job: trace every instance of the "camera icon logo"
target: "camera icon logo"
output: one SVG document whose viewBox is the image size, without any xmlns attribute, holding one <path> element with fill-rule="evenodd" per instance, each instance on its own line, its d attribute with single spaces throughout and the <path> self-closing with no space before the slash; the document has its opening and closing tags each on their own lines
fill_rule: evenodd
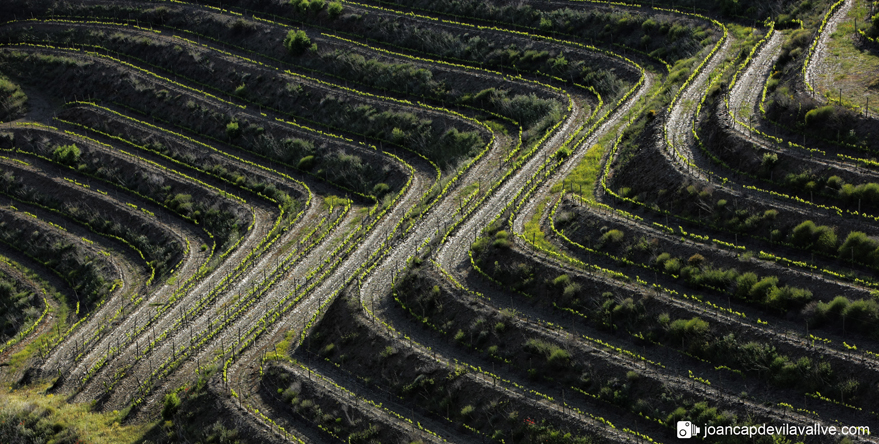
<svg viewBox="0 0 879 444">
<path fill-rule="evenodd" d="M 700 428 L 689 421 L 678 421 L 676 429 L 677 429 L 677 438 L 682 439 L 689 439 L 696 435 L 698 435 L 700 431 Z"/>
</svg>

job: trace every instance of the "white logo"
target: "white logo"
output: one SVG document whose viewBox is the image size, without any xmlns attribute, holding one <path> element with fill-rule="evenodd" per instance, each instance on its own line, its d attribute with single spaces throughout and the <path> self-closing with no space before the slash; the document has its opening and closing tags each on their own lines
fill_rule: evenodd
<svg viewBox="0 0 879 444">
<path fill-rule="evenodd" d="M 700 431 L 700 428 L 689 421 L 677 421 L 677 437 L 680 439 L 689 439 L 696 435 L 698 435 Z"/>
</svg>

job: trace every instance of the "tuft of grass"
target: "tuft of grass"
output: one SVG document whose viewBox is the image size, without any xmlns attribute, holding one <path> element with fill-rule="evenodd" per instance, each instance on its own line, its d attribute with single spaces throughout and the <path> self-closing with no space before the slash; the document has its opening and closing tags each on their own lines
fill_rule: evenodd
<svg viewBox="0 0 879 444">
<path fill-rule="evenodd" d="M 529 221 L 525 223 L 524 230 L 524 234 L 529 241 L 533 241 L 538 247 L 552 251 L 556 251 L 556 247 L 545 239 L 545 235 L 540 225 L 540 219 L 545 210 L 546 210 L 547 200 L 543 200 L 537 207 L 534 213 Z"/>
<path fill-rule="evenodd" d="M 597 182 L 601 172 L 601 160 L 605 153 L 604 144 L 597 144 L 590 148 L 581 161 L 571 173 L 564 180 L 564 185 L 566 189 L 571 190 L 586 200 L 590 202 L 594 200 L 591 190 Z M 563 184 L 558 182 L 551 191 L 556 192 L 561 191 Z"/>
<path fill-rule="evenodd" d="M 388 358 L 398 353 L 397 349 L 391 346 L 387 346 L 379 355 L 383 358 Z"/>
<path fill-rule="evenodd" d="M 321 205 L 321 209 L 329 211 L 337 207 L 342 207 L 348 202 L 345 198 L 334 195 L 329 196 L 325 197 Z"/>
<path fill-rule="evenodd" d="M 27 109 L 27 103 L 28 97 L 21 89 L 19 85 L 0 75 L 0 97 L 4 97 L 3 107 L 0 107 L 0 121 L 12 120 L 17 118 L 23 116 Z"/>
<path fill-rule="evenodd" d="M 273 359 L 282 359 L 287 356 L 294 338 L 295 334 L 295 330 L 290 330 L 285 333 L 284 339 L 283 339 L 275 345 L 274 350 L 266 355 L 266 359 L 270 360 Z"/>
</svg>

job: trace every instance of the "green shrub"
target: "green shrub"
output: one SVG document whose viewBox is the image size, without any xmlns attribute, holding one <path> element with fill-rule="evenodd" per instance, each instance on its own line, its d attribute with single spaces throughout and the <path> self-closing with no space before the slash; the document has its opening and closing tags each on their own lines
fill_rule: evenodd
<svg viewBox="0 0 879 444">
<path fill-rule="evenodd" d="M 373 195 L 379 198 L 389 191 L 391 189 L 390 188 L 387 184 L 383 183 L 377 183 L 373 188 Z"/>
<path fill-rule="evenodd" d="M 847 311 L 849 306 L 851 303 L 846 296 L 837 296 L 829 302 L 819 302 L 815 307 L 815 312 L 812 318 L 815 321 L 820 324 L 826 321 L 839 319 Z"/>
<path fill-rule="evenodd" d="M 787 356 L 778 356 L 773 359 L 769 365 L 769 369 L 772 375 L 773 382 L 778 385 L 784 387 L 795 387 L 799 382 L 801 378 L 809 377 L 813 366 L 811 360 L 807 357 L 802 357 L 795 362 L 791 361 Z"/>
<path fill-rule="evenodd" d="M 771 242 L 775 242 L 782 238 L 782 234 L 781 230 L 777 229 L 774 229 L 770 231 L 770 240 Z"/>
<path fill-rule="evenodd" d="M 668 259 L 664 264 L 664 270 L 668 273 L 675 275 L 679 274 L 681 270 L 682 266 L 680 260 L 676 258 Z"/>
<path fill-rule="evenodd" d="M 462 329 L 461 331 L 460 328 L 454 336 L 454 340 L 457 342 L 462 342 L 465 338 L 466 335 L 465 334 Z"/>
<path fill-rule="evenodd" d="M 557 366 L 566 366 L 570 361 L 570 354 L 564 349 L 555 344 L 539 339 L 533 338 L 527 340 L 523 345 L 523 347 L 526 351 L 542 355 L 546 358 L 548 363 Z"/>
<path fill-rule="evenodd" d="M 342 14 L 343 10 L 343 5 L 339 2 L 331 2 L 328 4 L 327 11 L 328 15 L 333 19 L 338 17 Z"/>
<path fill-rule="evenodd" d="M 492 244 L 493 246 L 498 248 L 507 249 L 511 247 L 511 246 L 510 242 L 506 239 L 501 239 L 495 239 Z"/>
<path fill-rule="evenodd" d="M 285 389 L 281 392 L 282 398 L 286 402 L 290 402 L 299 395 L 299 390 L 297 386 L 292 384 Z"/>
<path fill-rule="evenodd" d="M 283 44 L 289 53 L 293 55 L 300 55 L 313 44 L 304 30 L 289 30 Z"/>
<path fill-rule="evenodd" d="M 391 132 L 390 140 L 396 143 L 400 144 L 404 143 L 407 137 L 406 133 L 402 129 L 395 127 Z"/>
<path fill-rule="evenodd" d="M 566 350 L 559 348 L 554 348 L 547 359 L 549 363 L 557 365 L 562 365 L 567 364 L 570 360 L 570 354 Z"/>
<path fill-rule="evenodd" d="M 170 420 L 177 411 L 181 403 L 179 398 L 176 393 L 173 392 L 165 395 L 163 403 L 163 408 L 161 414 L 164 420 Z"/>
<path fill-rule="evenodd" d="M 775 166 L 778 161 L 778 155 L 775 153 L 770 153 L 766 152 L 763 156 L 761 160 L 761 167 L 766 171 L 770 170 Z"/>
<path fill-rule="evenodd" d="M 461 416 L 467 417 L 471 415 L 475 410 L 474 406 L 470 405 L 466 405 L 461 411 Z"/>
<path fill-rule="evenodd" d="M 838 176 L 834 175 L 827 179 L 827 185 L 829 188 L 838 190 L 839 189 L 845 184 L 844 180 Z"/>
<path fill-rule="evenodd" d="M 60 163 L 73 166 L 78 162 L 81 155 L 80 149 L 74 144 L 62 145 L 56 147 L 53 151 L 53 159 Z"/>
<path fill-rule="evenodd" d="M 853 302 L 844 310 L 842 314 L 850 323 L 856 329 L 863 332 L 872 333 L 876 334 L 874 327 L 879 319 L 879 304 L 876 300 L 870 299 L 861 299 Z"/>
<path fill-rule="evenodd" d="M 832 105 L 825 106 L 808 111 L 805 116 L 805 121 L 807 128 L 815 130 L 820 130 L 822 127 L 834 122 L 837 117 L 835 107 Z"/>
<path fill-rule="evenodd" d="M 624 234 L 621 230 L 613 229 L 606 232 L 600 237 L 598 242 L 603 245 L 608 242 L 618 243 L 622 241 L 624 237 Z"/>
<path fill-rule="evenodd" d="M 226 129 L 226 133 L 230 139 L 234 139 L 241 135 L 241 130 L 237 121 L 232 121 L 227 124 Z"/>
<path fill-rule="evenodd" d="M 871 37 L 875 37 L 879 36 L 879 14 L 875 14 L 871 19 L 871 26 L 866 31 L 867 35 Z"/>
<path fill-rule="evenodd" d="M 784 311 L 791 305 L 802 306 L 809 302 L 812 298 L 812 294 L 810 290 L 794 287 L 786 286 L 782 287 L 775 287 L 770 290 L 767 298 L 765 304 L 769 306 Z"/>
<path fill-rule="evenodd" d="M 321 350 L 321 354 L 325 356 L 332 354 L 335 349 L 335 344 L 331 343 L 327 345 Z"/>
<path fill-rule="evenodd" d="M 839 197 L 848 202 L 851 203 L 858 201 L 864 202 L 870 204 L 875 204 L 879 203 L 879 184 L 875 183 L 865 183 L 860 185 L 842 184 L 838 192 Z"/>
<path fill-rule="evenodd" d="M 849 233 L 842 245 L 839 247 L 838 252 L 841 258 L 855 259 L 855 261 L 875 266 L 879 264 L 879 241 L 866 235 L 864 232 L 854 231 Z"/>
<path fill-rule="evenodd" d="M 817 239 L 815 243 L 816 249 L 823 252 L 834 252 L 837 248 L 838 240 L 835 231 L 831 228 L 825 226 L 821 226 L 817 234 Z"/>
<path fill-rule="evenodd" d="M 678 338 L 689 337 L 701 337 L 707 334 L 709 330 L 709 323 L 696 317 L 687 320 L 685 319 L 679 319 L 672 322 L 669 326 L 669 332 L 674 336 Z"/>
<path fill-rule="evenodd" d="M 541 17 L 539 24 L 539 28 L 542 30 L 547 31 L 552 29 L 553 25 L 551 20 L 545 17 L 543 17 L 542 19 Z"/>
<path fill-rule="evenodd" d="M 561 288 L 566 286 L 570 284 L 571 280 L 570 276 L 566 274 L 562 274 L 556 278 L 552 281 L 553 286 Z"/>
<path fill-rule="evenodd" d="M 310 3 L 309 0 L 290 0 L 287 4 L 300 12 L 304 13 L 308 11 L 310 7 Z"/>
<path fill-rule="evenodd" d="M 801 244 L 805 245 L 810 244 L 812 239 L 812 235 L 816 229 L 816 225 L 810 220 L 806 220 L 795 227 L 792 232 L 791 237 L 792 242 L 796 244 Z"/>
<path fill-rule="evenodd" d="M 632 298 L 626 298 L 620 302 L 613 307 L 614 318 L 626 317 L 636 312 L 636 308 L 634 302 Z M 606 301 L 606 305 L 608 302 L 613 303 L 613 301 Z"/>
<path fill-rule="evenodd" d="M 682 66 L 682 67 L 671 72 L 668 77 L 668 83 L 670 84 L 681 83 L 689 77 L 690 71 L 686 66 Z"/>
<path fill-rule="evenodd" d="M 192 196 L 189 194 L 178 193 L 169 198 L 165 203 L 170 209 L 174 211 L 185 215 L 189 215 L 193 211 L 194 207 L 194 203 L 192 201 Z"/>
<path fill-rule="evenodd" d="M 841 315 L 848 307 L 850 303 L 847 297 L 841 296 L 837 296 L 828 303 L 819 302 L 818 307 L 818 312 L 822 314 L 831 315 Z"/>
<path fill-rule="evenodd" d="M 667 313 L 661 313 L 657 318 L 657 322 L 661 325 L 666 326 L 670 323 L 670 315 Z"/>
<path fill-rule="evenodd" d="M 472 243 L 471 248 L 472 252 L 478 257 L 485 249 L 488 245 L 490 240 L 484 237 L 479 237 Z"/>
<path fill-rule="evenodd" d="M 774 276 L 768 276 L 753 284 L 747 295 L 753 300 L 762 302 L 768 295 L 773 288 L 777 287 L 778 282 L 778 278 Z"/>
<path fill-rule="evenodd" d="M 396 354 L 397 352 L 396 348 L 395 348 L 391 346 L 386 346 L 386 347 L 381 353 L 380 351 L 380 356 L 383 358 L 387 358 Z"/>
<path fill-rule="evenodd" d="M 559 54 L 559 56 L 551 60 L 551 69 L 556 72 L 567 72 L 569 64 L 568 60 L 564 58 L 562 54 Z"/>
<path fill-rule="evenodd" d="M 17 403 L 7 402 L 4 398 L 4 404 L 0 410 L 0 440 L 5 443 L 39 443 L 72 444 L 86 442 L 78 436 L 78 429 L 82 428 L 80 424 L 66 419 L 61 412 L 56 411 L 53 407 L 49 406 L 45 408 L 33 403 Z"/>
<path fill-rule="evenodd" d="M 508 241 L 509 233 L 504 230 L 499 230 L 495 235 L 495 239 L 492 245 L 499 248 L 510 248 L 511 245 L 509 239 Z"/>
<path fill-rule="evenodd" d="M 477 133 L 472 131 L 462 132 L 455 128 L 451 128 L 444 133 L 439 139 L 435 145 L 435 149 L 432 155 L 438 158 L 443 167 L 447 166 L 456 159 L 462 156 L 468 156 L 474 154 L 477 147 L 482 144 L 482 139 Z"/>
<path fill-rule="evenodd" d="M 376 438 L 380 432 L 378 427 L 374 424 L 370 424 L 368 428 L 364 430 L 350 434 L 347 441 L 351 444 L 362 444 L 374 442 L 373 438 Z"/>
<path fill-rule="evenodd" d="M 737 287 L 736 285 L 735 295 L 738 297 L 744 298 L 749 295 L 753 286 L 758 283 L 758 278 L 756 274 L 752 272 L 746 272 L 739 276 L 736 280 Z"/>
<path fill-rule="evenodd" d="M 563 297 L 570 298 L 575 296 L 581 291 L 581 286 L 577 283 L 570 283 L 564 287 L 563 293 Z"/>
<path fill-rule="evenodd" d="M 817 226 L 810 220 L 806 220 L 795 227 L 792 232 L 791 237 L 792 243 L 808 248 L 812 247 L 820 251 L 827 253 L 832 253 L 837 251 L 837 246 L 838 240 L 834 229 L 826 226 Z"/>
<path fill-rule="evenodd" d="M 309 156 L 305 156 L 300 159 L 297 165 L 298 168 L 302 170 L 307 171 L 311 170 L 315 163 L 315 157 L 310 155 Z"/>
<path fill-rule="evenodd" d="M 815 181 L 814 183 L 815 175 L 810 171 L 805 171 L 800 173 L 790 173 L 785 177 L 784 182 L 788 187 L 799 189 L 803 189 L 807 188 L 807 184 L 811 183 L 814 184 L 808 188 L 815 189 Z"/>
<path fill-rule="evenodd" d="M 682 273 L 683 277 L 690 283 L 694 285 L 704 285 L 724 289 L 732 283 L 738 276 L 738 272 L 733 269 L 727 269 L 713 268 L 709 266 L 702 269 L 694 267 L 686 267 Z"/>
<path fill-rule="evenodd" d="M 669 260 L 672 259 L 671 254 L 666 252 L 664 252 L 657 256 L 655 260 L 656 265 L 661 268 L 662 268 L 665 263 Z"/>
</svg>

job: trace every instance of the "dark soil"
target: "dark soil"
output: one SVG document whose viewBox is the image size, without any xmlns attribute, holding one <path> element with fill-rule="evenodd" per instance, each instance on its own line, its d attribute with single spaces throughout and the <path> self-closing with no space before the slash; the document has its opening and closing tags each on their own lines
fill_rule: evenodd
<svg viewBox="0 0 879 444">
<path fill-rule="evenodd" d="M 404 444 L 419 442 L 410 435 L 404 435 L 392 428 L 380 423 L 375 423 L 371 417 L 338 401 L 335 397 L 316 387 L 308 380 L 291 373 L 279 366 L 270 364 L 264 371 L 265 376 L 259 392 L 262 401 L 285 413 L 288 420 L 311 428 L 330 439 L 331 435 L 319 426 L 326 428 L 337 437 L 348 442 L 357 442 L 367 444 L 391 443 Z"/>
<path fill-rule="evenodd" d="M 638 162 L 628 162 L 616 167 L 609 179 L 609 187 L 625 197 L 634 199 L 643 205 L 622 202 L 612 203 L 643 218 L 647 223 L 654 222 L 676 226 L 731 243 L 737 242 L 734 235 L 738 234 L 738 245 L 744 245 L 751 251 L 771 251 L 777 255 L 794 260 L 813 262 L 812 252 L 819 267 L 840 270 L 843 266 L 848 270 L 859 270 L 868 279 L 875 271 L 860 265 L 853 265 L 835 252 L 829 253 L 812 249 L 810 245 L 795 245 L 790 243 L 790 235 L 794 227 L 809 219 L 818 225 L 834 227 L 839 239 L 843 241 L 850 231 L 862 231 L 870 235 L 879 235 L 875 226 L 866 223 L 863 218 L 848 218 L 824 211 L 800 209 L 789 211 L 772 205 L 772 198 L 758 200 L 736 196 L 710 183 L 684 177 L 672 167 L 658 151 L 654 143 L 645 143 L 638 149 Z M 670 217 L 657 211 L 649 211 L 648 207 L 667 211 Z M 642 136 L 642 140 L 651 140 L 650 134 Z"/>
<path fill-rule="evenodd" d="M 575 424 L 535 408 L 530 402 L 504 396 L 503 390 L 489 388 L 463 376 L 469 372 L 465 367 L 438 362 L 407 347 L 406 340 L 392 340 L 376 333 L 373 329 L 382 327 L 362 317 L 350 300 L 340 297 L 332 305 L 319 323 L 303 344 L 306 349 L 322 354 L 328 362 L 314 367 L 323 372 L 341 372 L 332 362 L 343 364 L 344 371 L 359 378 L 376 390 L 376 398 L 389 395 L 440 421 L 451 421 L 459 426 L 458 431 L 465 433 L 464 423 L 490 437 L 501 437 L 519 442 L 540 442 L 539 438 L 549 432 L 547 428 L 560 429 L 583 436 L 589 433 L 582 428 L 583 424 Z M 584 437 L 584 442 L 596 442 Z"/>
<path fill-rule="evenodd" d="M 692 256 L 698 254 L 704 258 L 701 269 L 734 269 L 740 274 L 752 272 L 761 277 L 774 276 L 779 277 L 779 285 L 789 284 L 794 286 L 807 288 L 812 291 L 813 300 L 830 301 L 839 294 L 853 300 L 872 298 L 869 290 L 843 286 L 833 281 L 822 279 L 803 280 L 802 275 L 794 274 L 786 267 L 769 267 L 764 261 L 746 258 L 739 254 L 722 254 L 715 248 L 708 246 L 697 246 L 673 241 L 667 238 L 644 235 L 632 226 L 587 210 L 566 199 L 559 207 L 557 213 L 556 228 L 564 233 L 571 240 L 600 253 L 591 254 L 560 239 L 554 241 L 566 247 L 568 253 L 587 263 L 594 263 L 606 268 L 617 269 L 629 274 L 649 274 L 653 270 L 661 279 L 662 285 L 683 292 L 697 291 L 711 296 L 710 300 L 721 306 L 727 306 L 727 296 L 735 293 L 735 284 L 724 287 L 719 291 L 708 287 L 688 284 L 684 278 L 675 278 L 661 268 L 656 268 L 656 258 L 663 253 L 668 253 L 685 265 Z M 792 310 L 784 314 L 766 309 L 766 314 L 773 316 L 782 315 L 789 320 L 800 322 L 805 321 L 797 310 Z M 611 230 L 619 230 L 625 236 L 620 242 L 601 241 L 603 234 Z M 639 264 L 647 265 L 647 269 L 609 258 L 601 252 Z M 549 232 L 550 228 L 546 226 L 545 231 Z M 736 306 L 744 301 L 738 300 Z"/>
<path fill-rule="evenodd" d="M 494 279 L 527 299 L 527 303 L 548 311 L 555 307 L 573 309 L 582 315 L 570 318 L 573 325 L 584 325 L 625 340 L 638 347 L 660 345 L 677 347 L 677 343 L 681 343 L 681 350 L 697 358 L 684 365 L 699 365 L 698 360 L 713 366 L 724 365 L 744 371 L 747 376 L 766 380 L 767 374 L 744 366 L 734 352 L 726 351 L 728 343 L 739 343 L 730 350 L 741 350 L 742 345 L 749 342 L 765 344 L 795 360 L 804 355 L 803 347 L 772 339 L 741 328 L 732 320 L 724 322 L 710 321 L 704 335 L 678 336 L 668 327 L 673 320 L 688 320 L 700 317 L 698 312 L 673 306 L 647 292 L 637 293 L 625 288 L 554 269 L 532 259 L 516 250 L 503 247 L 488 246 L 477 256 L 477 265 Z M 817 348 L 808 348 L 808 355 L 815 361 L 826 361 L 832 366 L 834 375 L 830 384 L 840 383 L 850 377 L 860 381 L 864 387 L 873 387 L 879 380 L 879 372 L 866 368 L 854 369 L 851 362 L 820 355 Z M 868 397 L 849 400 L 856 405 L 873 405 L 873 400 Z M 778 388 L 793 387 L 785 383 L 777 382 Z M 563 291 L 571 284 L 575 284 L 574 291 Z M 669 322 L 660 321 L 661 315 L 668 315 Z M 470 279 L 483 280 L 478 274 Z"/>
</svg>

